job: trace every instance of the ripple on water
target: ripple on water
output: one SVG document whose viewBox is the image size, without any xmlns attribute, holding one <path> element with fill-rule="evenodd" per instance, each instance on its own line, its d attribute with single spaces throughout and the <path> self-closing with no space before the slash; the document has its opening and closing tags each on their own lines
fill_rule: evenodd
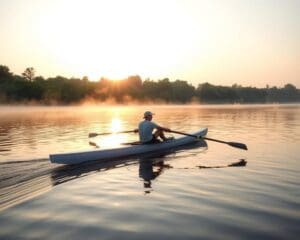
<svg viewBox="0 0 300 240">
<path fill-rule="evenodd" d="M 146 164 L 136 159 L 126 166 L 124 162 L 113 165 L 65 168 L 49 164 L 48 160 L 7 163 L 0 164 L 1 200 L 5 199 L 8 194 L 20 194 L 23 202 L 0 213 L 0 239 L 147 239 L 298 239 L 300 219 L 300 201 L 299 180 L 300 166 L 298 162 L 299 150 L 299 138 L 298 134 L 300 118 L 298 108 L 266 107 L 219 107 L 183 108 L 179 111 L 171 107 L 154 109 L 162 123 L 183 131 L 188 131 L 204 125 L 210 127 L 209 136 L 218 139 L 245 142 L 250 150 L 244 151 L 208 141 L 207 147 L 185 150 L 162 157 L 163 164 Z M 116 112 L 106 113 L 100 109 L 89 113 L 79 112 L 77 107 L 76 112 L 68 111 L 66 116 L 56 116 L 51 113 L 47 124 L 40 128 L 29 128 L 40 121 L 37 116 L 28 121 L 11 120 L 6 128 L 1 127 L 1 134 L 7 130 L 14 149 L 22 147 L 24 155 L 29 156 L 34 152 L 37 159 L 41 156 L 37 149 L 44 154 L 48 151 L 68 151 L 77 146 L 83 146 L 87 141 L 85 133 L 92 129 L 99 131 L 109 129 L 109 122 Z M 142 109 L 137 107 L 130 112 L 130 117 L 122 111 L 118 112 L 118 116 L 125 124 L 124 129 L 132 129 L 135 125 L 132 119 L 139 119 Z M 248 162 L 245 167 L 235 168 L 199 168 L 199 166 L 225 166 L 244 158 Z M 24 196 L 31 195 L 33 191 L 42 189 L 46 192 L 24 202 Z M 11 152 L 9 156 L 15 156 L 19 161 L 20 152 Z M 21 132 L 34 138 L 21 138 Z M 141 172 L 143 167 L 154 172 Z M 41 132 L 44 136 L 41 142 L 38 137 Z M 28 126 L 27 130 L 19 126 Z M 103 139 L 99 138 L 97 142 L 101 143 Z M 9 190 L 2 190 L 13 185 Z M 21 143 L 14 141 L 22 139 Z"/>
</svg>

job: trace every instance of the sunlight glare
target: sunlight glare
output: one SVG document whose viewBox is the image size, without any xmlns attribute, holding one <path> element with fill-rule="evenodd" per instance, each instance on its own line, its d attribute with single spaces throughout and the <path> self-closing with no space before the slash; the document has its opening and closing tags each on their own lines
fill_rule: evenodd
<svg viewBox="0 0 300 240">
<path fill-rule="evenodd" d="M 120 119 L 118 118 L 113 118 L 111 122 L 111 130 L 114 134 L 115 133 L 119 132 L 122 128 L 122 124 Z"/>
<path fill-rule="evenodd" d="M 156 74 L 157 76 L 170 72 L 170 68 L 178 68 L 181 59 L 192 56 L 186 56 L 194 42 L 199 45 L 200 40 L 193 30 L 193 19 L 182 13 L 177 5 L 168 1 L 141 2 L 137 0 L 125 1 L 115 1 L 88 1 L 89 5 L 84 1 L 60 1 L 48 8 L 48 13 L 44 13 L 40 21 L 41 41 L 56 63 L 63 66 L 66 72 L 71 72 L 76 76 L 87 76 L 92 80 L 98 80 L 102 76 L 115 79 L 120 79 L 134 74 L 151 75 Z M 168 8 L 168 19 L 164 16 Z M 55 17 L 52 16 L 55 11 Z"/>
</svg>

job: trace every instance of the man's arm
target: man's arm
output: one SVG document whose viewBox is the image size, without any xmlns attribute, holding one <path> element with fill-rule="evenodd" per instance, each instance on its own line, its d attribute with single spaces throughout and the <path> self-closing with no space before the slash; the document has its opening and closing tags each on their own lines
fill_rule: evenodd
<svg viewBox="0 0 300 240">
<path fill-rule="evenodd" d="M 154 122 L 150 122 L 154 125 L 154 129 L 155 127 L 156 129 L 168 132 L 172 131 L 168 128 L 164 127 L 163 127 Z"/>
<path fill-rule="evenodd" d="M 158 131 L 159 130 L 162 130 L 168 132 L 172 131 L 168 128 L 160 126 L 157 126 Z"/>
</svg>

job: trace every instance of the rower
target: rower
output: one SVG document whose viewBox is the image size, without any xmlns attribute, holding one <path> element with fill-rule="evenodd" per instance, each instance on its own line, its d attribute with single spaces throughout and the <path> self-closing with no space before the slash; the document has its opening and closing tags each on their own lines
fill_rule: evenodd
<svg viewBox="0 0 300 240">
<path fill-rule="evenodd" d="M 166 141 L 172 139 L 170 138 L 166 138 L 164 134 L 164 130 L 166 132 L 170 132 L 170 129 L 165 127 L 160 126 L 154 122 L 152 122 L 152 120 L 154 113 L 150 112 L 151 111 L 146 111 L 144 114 L 144 120 L 139 123 L 138 129 L 135 130 L 135 132 L 139 132 L 139 136 L 141 144 L 147 144 L 160 143 L 162 139 L 162 141 Z M 156 129 L 156 130 L 153 134 L 154 129 Z"/>
</svg>

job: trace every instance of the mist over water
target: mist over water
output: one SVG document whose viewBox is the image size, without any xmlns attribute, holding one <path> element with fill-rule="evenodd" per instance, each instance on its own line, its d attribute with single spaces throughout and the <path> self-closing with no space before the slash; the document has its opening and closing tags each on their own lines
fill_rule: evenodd
<svg viewBox="0 0 300 240">
<path fill-rule="evenodd" d="M 189 106 L 65 107 L 0 107 L 0 239 L 137 239 L 296 239 L 299 234 L 300 214 L 299 164 L 300 122 L 300 105 L 210 105 L 206 106 L 190 105 Z M 137 134 L 115 134 L 89 139 L 88 132 L 115 132 L 135 129 L 145 110 L 156 112 L 153 121 L 175 130 L 192 133 L 204 127 L 208 127 L 208 137 L 228 141 L 247 143 L 249 151 L 245 151 L 221 144 L 208 141 L 199 145 L 161 155 L 137 157 L 110 162 L 67 167 L 51 164 L 47 156 L 52 153 L 91 150 L 96 148 L 89 141 L 97 143 L 101 149 L 137 140 Z M 242 160 L 247 161 L 247 165 L 242 167 L 226 167 L 232 163 Z"/>
</svg>

